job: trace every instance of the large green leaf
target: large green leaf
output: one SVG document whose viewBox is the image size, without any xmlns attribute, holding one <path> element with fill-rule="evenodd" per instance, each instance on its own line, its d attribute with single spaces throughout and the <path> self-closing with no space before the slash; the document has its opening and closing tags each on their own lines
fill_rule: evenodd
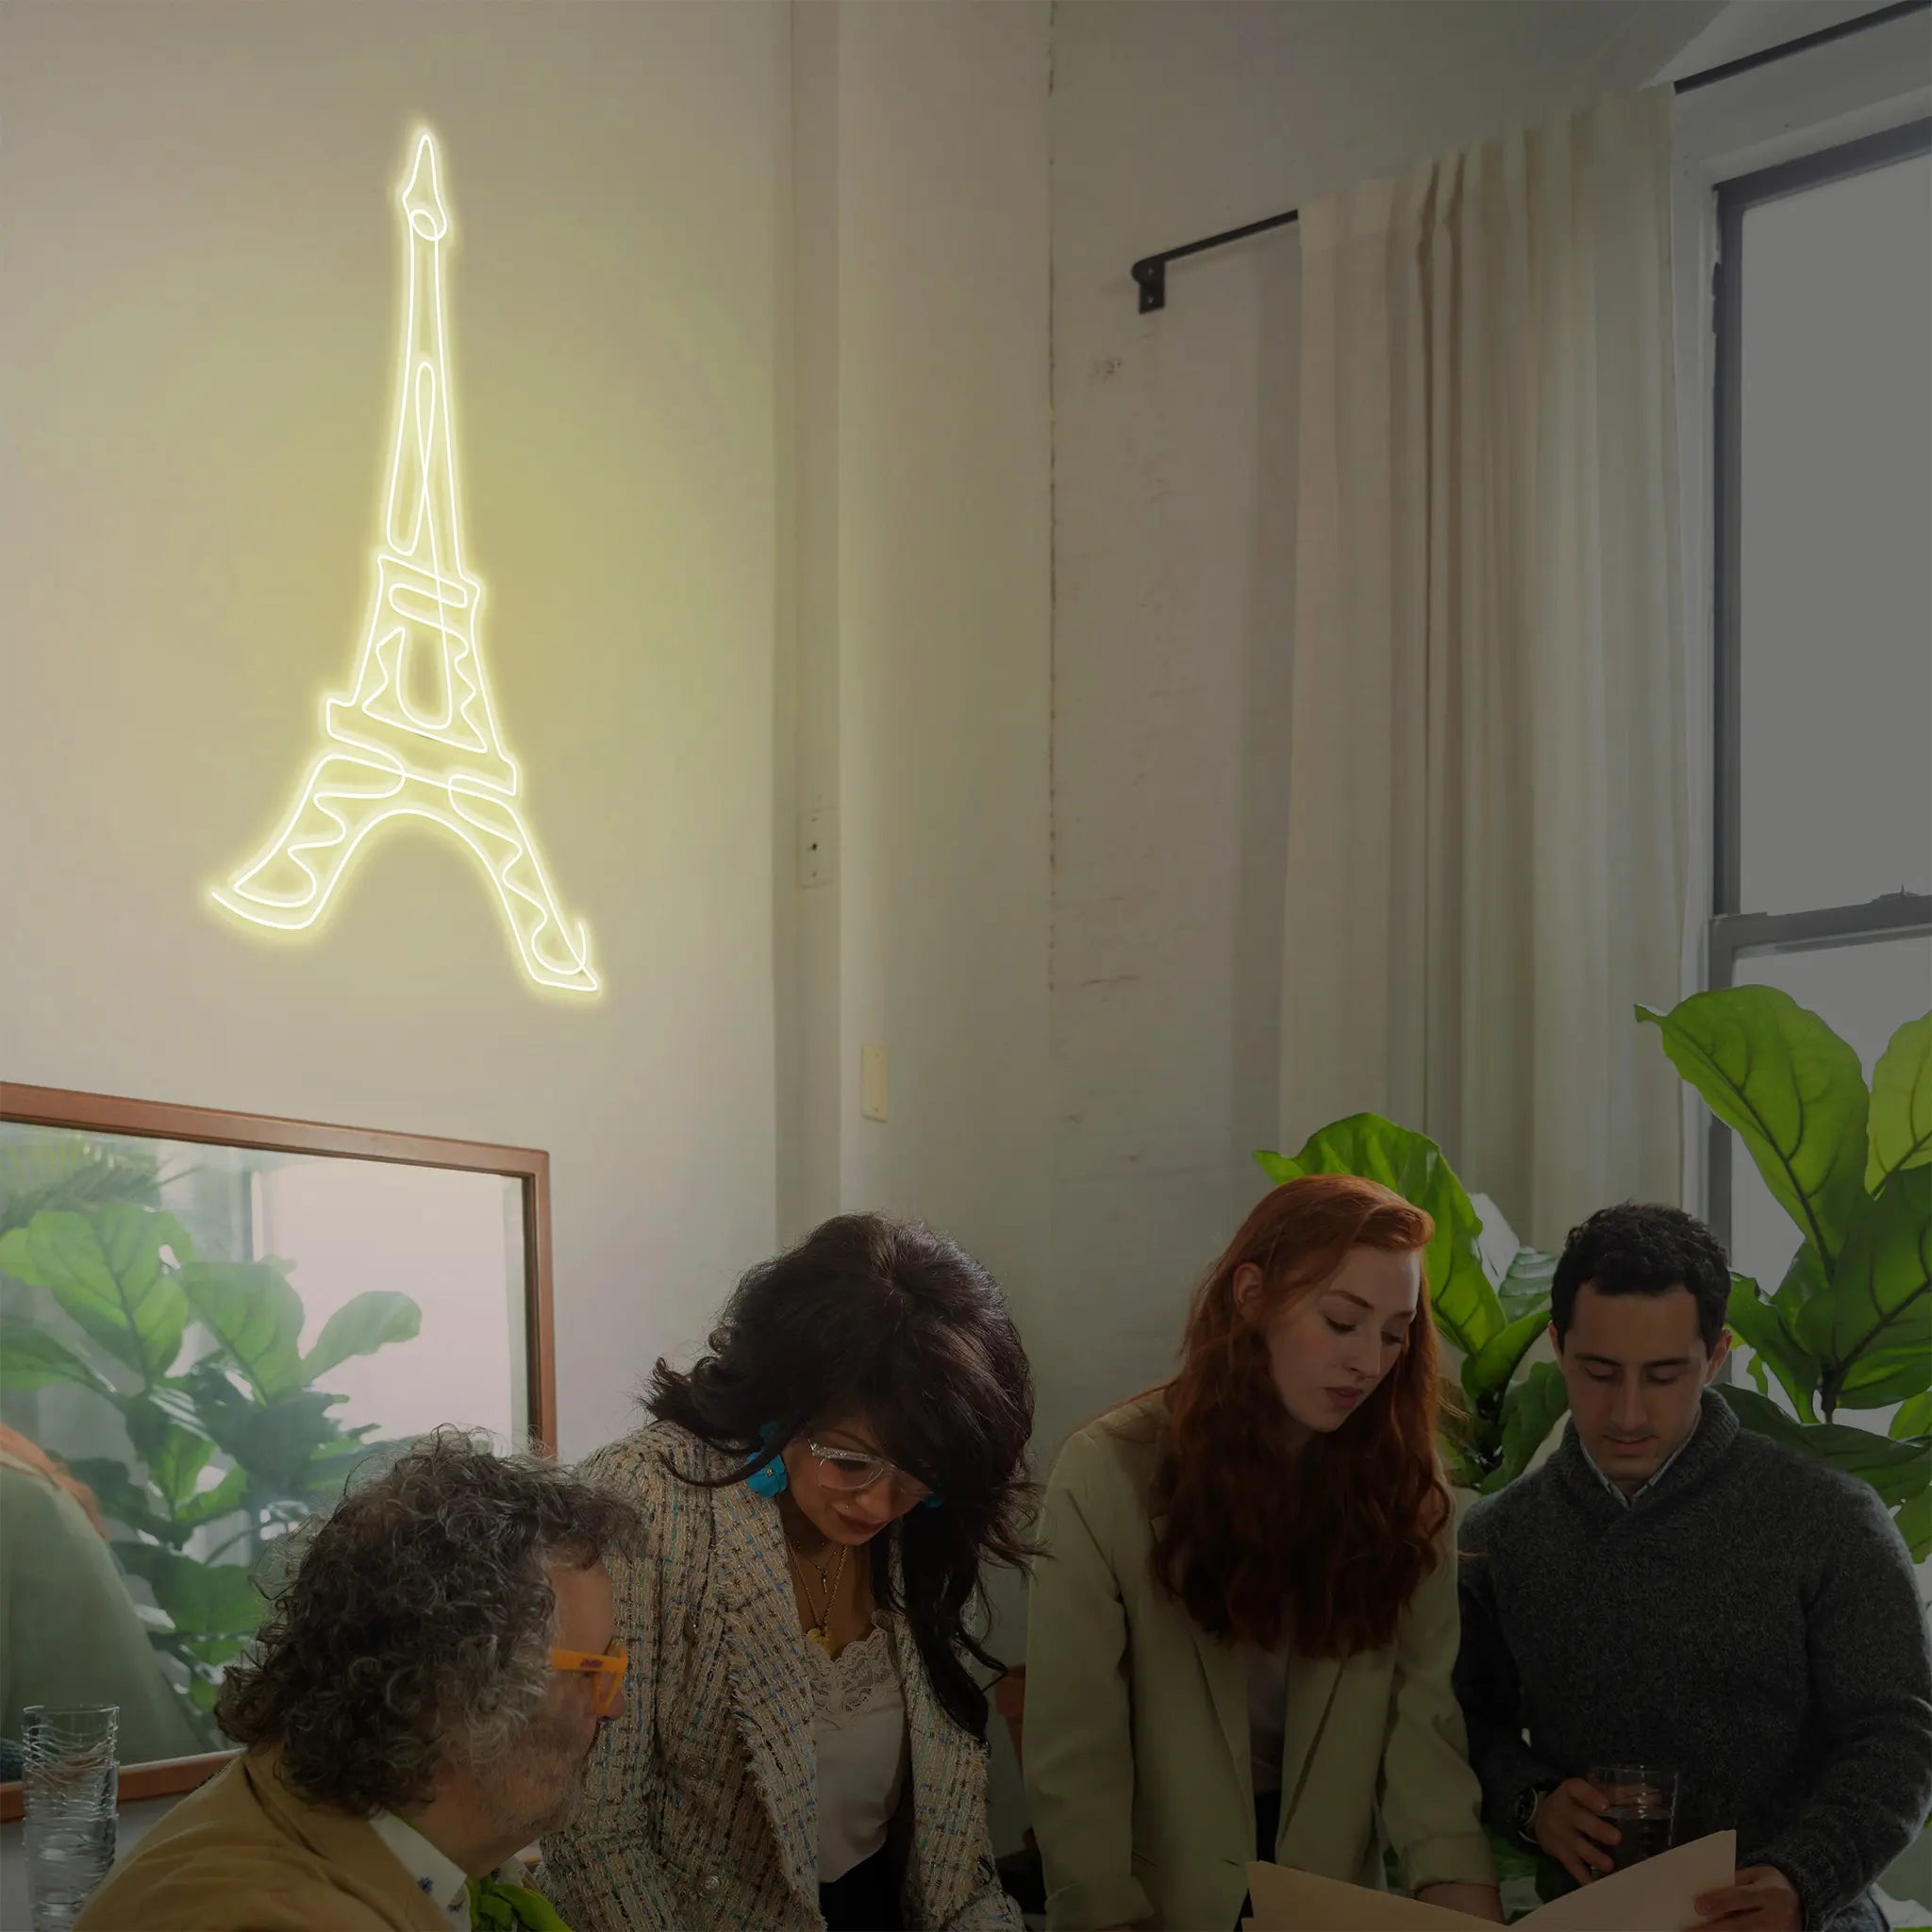
<svg viewBox="0 0 1932 1932">
<path fill-rule="evenodd" d="M 336 1311 L 325 1324 L 313 1347 L 302 1358 L 300 1367 L 303 1383 L 311 1386 L 324 1374 L 348 1357 L 372 1354 L 387 1344 L 413 1340 L 421 1328 L 421 1307 L 409 1296 L 394 1291 L 372 1291 L 358 1294 Z"/>
<path fill-rule="evenodd" d="M 171 1508 L 176 1508 L 196 1491 L 200 1476 L 215 1448 L 208 1437 L 167 1421 L 157 1436 L 143 1442 L 142 1452 L 150 1479 Z"/>
<path fill-rule="evenodd" d="M 245 1501 L 246 1476 L 244 1470 L 234 1468 L 228 1471 L 211 1487 L 198 1491 L 176 1507 L 176 1524 L 192 1528 L 201 1527 L 242 1508 Z"/>
<path fill-rule="evenodd" d="M 1840 1364 L 1848 1364 L 1869 1350 L 1890 1348 L 1909 1339 L 1908 1324 L 1932 1295 L 1932 1167 L 1919 1167 L 1896 1173 L 1853 1227 L 1833 1279 L 1834 1324 L 1832 1347 Z"/>
<path fill-rule="evenodd" d="M 171 1429 L 183 1428 L 193 1434 L 193 1409 L 176 1398 L 164 1402 L 156 1391 L 117 1392 L 111 1399 L 120 1412 L 137 1457 L 144 1462 L 160 1452 Z M 165 1391 L 175 1377 L 160 1387 Z"/>
<path fill-rule="evenodd" d="M 1501 1330 L 1474 1356 L 1465 1357 L 1462 1373 L 1462 1384 L 1472 1400 L 1477 1401 L 1507 1384 L 1530 1348 L 1550 1324 L 1546 1308 L 1519 1316 Z"/>
<path fill-rule="evenodd" d="M 178 1354 L 187 1317 L 187 1305 L 178 1281 L 162 1257 L 166 1248 L 180 1261 L 192 1252 L 186 1232 L 173 1215 L 125 1201 L 112 1201 L 89 1213 L 55 1209 L 39 1212 L 27 1225 L 0 1237 L 0 1270 L 49 1292 L 99 1347 L 149 1382 L 165 1374 Z"/>
<path fill-rule="evenodd" d="M 1791 1334 L 1776 1303 L 1762 1298 L 1755 1281 L 1733 1272 L 1726 1318 L 1728 1327 L 1776 1377 L 1806 1422 L 1816 1421 L 1814 1396 L 1820 1374 L 1820 1364 Z"/>
<path fill-rule="evenodd" d="M 1907 1545 L 1914 1563 L 1923 1563 L 1932 1553 L 1932 1487 L 1926 1487 L 1902 1504 L 1895 1512 L 1894 1521 Z"/>
<path fill-rule="evenodd" d="M 1840 1407 L 1865 1408 L 1887 1407 L 1907 1400 L 1932 1387 L 1932 1294 L 1915 1299 L 1885 1331 L 1881 1339 L 1841 1369 L 1837 1399 Z"/>
<path fill-rule="evenodd" d="M 159 1207 L 158 1155 L 142 1143 L 114 1140 L 97 1141 L 82 1134 L 31 1128 L 21 1139 L 0 1138 L 0 1234 L 26 1225 L 40 1211 L 57 1208 L 85 1211 L 113 1198 L 151 1207 Z"/>
<path fill-rule="evenodd" d="M 1865 1409 L 1887 1407 L 1918 1395 L 1932 1385 L 1932 1321 L 1918 1320 L 1911 1324 L 1915 1339 L 1892 1347 L 1866 1352 L 1847 1370 L 1837 1395 L 1838 1408 Z"/>
<path fill-rule="evenodd" d="M 1829 1300 L 1829 1284 L 1823 1262 L 1812 1243 L 1806 1240 L 1796 1250 L 1776 1291 L 1772 1297 L 1791 1332 L 1797 1334 L 1800 1312 L 1814 1302 Z"/>
<path fill-rule="evenodd" d="M 1524 1472 L 1555 1424 L 1568 1408 L 1567 1390 L 1559 1367 L 1543 1361 L 1533 1366 L 1523 1381 L 1508 1388 L 1504 1399 L 1501 1463 L 1482 1485 L 1486 1493 L 1501 1489 Z"/>
<path fill-rule="evenodd" d="M 279 1265 L 269 1260 L 242 1263 L 196 1262 L 182 1270 L 182 1286 L 195 1313 L 211 1331 L 260 1400 L 267 1402 L 300 1389 L 304 1379 L 298 1342 L 305 1317 L 302 1304 Z"/>
<path fill-rule="evenodd" d="M 1834 1424 L 1800 1424 L 1764 1395 L 1730 1384 L 1718 1391 L 1742 1424 L 1870 1484 L 1890 1507 L 1919 1494 L 1932 1478 L 1932 1437 L 1894 1439 L 1855 1427 Z"/>
<path fill-rule="evenodd" d="M 232 1660 L 248 1647 L 248 1636 L 242 1634 L 178 1638 L 173 1648 L 179 1654 L 209 1666 L 218 1666 Z"/>
<path fill-rule="evenodd" d="M 205 1563 L 150 1544 L 117 1542 L 114 1546 L 125 1568 L 150 1584 L 157 1602 L 182 1636 L 247 1638 L 259 1624 L 265 1606 L 251 1585 L 245 1565 Z"/>
<path fill-rule="evenodd" d="M 10 1322 L 0 1326 L 0 1386 L 27 1389 L 66 1381 L 105 1394 L 110 1387 L 95 1371 L 38 1324 L 26 1322 Z"/>
<path fill-rule="evenodd" d="M 1932 1435 L 1932 1392 L 1924 1392 L 1901 1404 L 1888 1433 L 1896 1440 L 1918 1435 Z"/>
<path fill-rule="evenodd" d="M 1716 1115 L 1740 1136 L 1773 1193 L 1831 1268 L 1863 1208 L 1869 1097 L 1856 1052 L 1821 1019 L 1776 988 L 1749 986 L 1696 993 L 1665 1015 L 1639 1006 L 1638 1017 L 1658 1025 L 1668 1057 Z"/>
<path fill-rule="evenodd" d="M 1875 1195 L 1891 1174 L 1932 1161 L 1932 1012 L 1900 1026 L 1875 1066 L 1871 1088 L 1868 1157 L 1864 1178 L 1867 1191 Z"/>
<path fill-rule="evenodd" d="M 258 1506 L 302 1493 L 308 1465 L 317 1449 L 344 1440 L 344 1432 L 328 1412 L 341 1398 L 318 1391 L 301 1391 L 263 1404 L 243 1394 L 211 1363 L 202 1363 L 185 1379 L 192 1384 L 198 1422 L 225 1454 L 248 1474 L 250 1501 Z"/>
<path fill-rule="evenodd" d="M 291 1496 L 317 1507 L 331 1507 L 339 1501 L 355 1469 L 392 1446 L 366 1440 L 375 1425 L 366 1425 L 315 1448 L 291 1486 Z"/>
<path fill-rule="evenodd" d="M 1801 1241 L 1775 1293 L 1769 1298 L 1797 1347 L 1819 1364 L 1821 1382 L 1834 1356 L 1835 1306 L 1823 1262 L 1812 1241 Z"/>
<path fill-rule="evenodd" d="M 1485 1473 L 1483 1466 L 1471 1452 L 1467 1445 L 1450 1434 L 1444 1433 L 1440 1440 L 1449 1482 L 1457 1489 L 1476 1490 L 1482 1484 Z"/>
<path fill-rule="evenodd" d="M 71 1474 L 89 1487 L 105 1515 L 127 1527 L 165 1539 L 172 1535 L 172 1526 L 165 1517 L 157 1512 L 148 1491 L 134 1481 L 127 1465 L 109 1458 L 74 1457 L 67 1463 Z"/>
<path fill-rule="evenodd" d="M 1436 1232 L 1424 1255 L 1424 1264 L 1436 1323 L 1449 1341 L 1465 1355 L 1477 1354 L 1504 1326 L 1501 1307 L 1481 1264 L 1478 1247 L 1481 1224 L 1468 1196 L 1436 1143 L 1374 1113 L 1360 1113 L 1321 1128 L 1293 1158 L 1266 1153 L 1256 1156 L 1264 1170 L 1278 1182 L 1311 1174 L 1351 1174 L 1378 1181 L 1433 1217 Z"/>
<path fill-rule="evenodd" d="M 1537 1311 L 1547 1321 L 1555 1272 L 1558 1257 L 1525 1246 L 1517 1250 L 1497 1293 L 1507 1320 L 1512 1321 Z"/>
</svg>

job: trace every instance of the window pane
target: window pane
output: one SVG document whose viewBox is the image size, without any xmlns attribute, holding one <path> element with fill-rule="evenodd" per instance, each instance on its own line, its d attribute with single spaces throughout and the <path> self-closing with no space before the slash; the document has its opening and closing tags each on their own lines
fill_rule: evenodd
<svg viewBox="0 0 1932 1932">
<path fill-rule="evenodd" d="M 1898 890 L 1932 891 L 1932 160 L 1920 156 L 1746 211 L 1743 244 L 1740 638 L 1741 702 L 1741 911 L 1775 911 L 1857 902 Z"/>
<path fill-rule="evenodd" d="M 1897 1026 L 1932 1008 L 1932 938 L 1918 937 L 1803 952 L 1740 957 L 1737 966 L 1737 983 L 1776 986 L 1826 1021 L 1857 1053 L 1867 1079 Z M 1775 1291 L 1799 1243 L 1790 1219 L 1772 1197 L 1751 1158 L 1732 1138 L 1733 1203 L 1731 1254 L 1733 1267 L 1756 1279 L 1766 1293 Z M 1885 1433 L 1895 1410 L 1842 1410 L 1836 1420 Z M 1773 1381 L 1769 1391 L 1782 1403 L 1782 1392 Z"/>
</svg>

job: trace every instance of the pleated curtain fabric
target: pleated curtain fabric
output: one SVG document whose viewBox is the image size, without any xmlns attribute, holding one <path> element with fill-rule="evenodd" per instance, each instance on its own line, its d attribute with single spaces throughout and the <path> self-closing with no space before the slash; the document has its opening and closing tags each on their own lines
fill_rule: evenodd
<svg viewBox="0 0 1932 1932">
<path fill-rule="evenodd" d="M 1281 1095 L 1283 1145 L 1344 1113 L 1374 1108 L 1438 1139 L 1470 1189 L 1493 1195 L 1524 1239 L 1552 1246 L 1589 1210 L 1623 1197 L 1675 1201 L 1681 1186 L 1677 1082 L 1632 1008 L 1678 995 L 1687 848 L 1670 275 L 1671 91 L 1657 88 L 1477 145 L 1303 209 L 1298 515 Z"/>
</svg>

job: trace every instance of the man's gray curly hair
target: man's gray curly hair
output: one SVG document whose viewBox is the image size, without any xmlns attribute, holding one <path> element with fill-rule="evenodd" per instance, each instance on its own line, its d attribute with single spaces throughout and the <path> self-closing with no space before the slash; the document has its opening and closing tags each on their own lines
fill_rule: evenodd
<svg viewBox="0 0 1932 1932">
<path fill-rule="evenodd" d="M 629 1504 L 535 1457 L 502 1456 L 458 1430 L 430 1434 L 290 1539 L 299 1561 L 272 1600 L 248 1658 L 226 1674 L 214 1712 L 224 1733 L 240 1743 L 278 1745 L 284 1777 L 306 1798 L 361 1817 L 429 1802 L 438 1768 L 451 1751 L 476 1766 L 501 1761 L 545 1704 L 556 1607 L 547 1562 L 586 1567 L 635 1543 L 639 1519 Z"/>
</svg>

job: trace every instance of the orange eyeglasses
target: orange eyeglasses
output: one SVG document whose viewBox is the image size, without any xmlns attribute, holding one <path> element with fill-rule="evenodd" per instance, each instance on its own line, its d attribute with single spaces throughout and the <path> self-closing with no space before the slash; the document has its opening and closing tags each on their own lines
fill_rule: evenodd
<svg viewBox="0 0 1932 1932">
<path fill-rule="evenodd" d="M 557 1649 L 551 1651 L 551 1665 L 555 1671 L 591 1674 L 592 1711 L 599 1716 L 608 1716 L 616 1710 L 628 1664 L 627 1653 L 622 1648 L 613 1646 L 609 1651 L 596 1654 Z"/>
</svg>

